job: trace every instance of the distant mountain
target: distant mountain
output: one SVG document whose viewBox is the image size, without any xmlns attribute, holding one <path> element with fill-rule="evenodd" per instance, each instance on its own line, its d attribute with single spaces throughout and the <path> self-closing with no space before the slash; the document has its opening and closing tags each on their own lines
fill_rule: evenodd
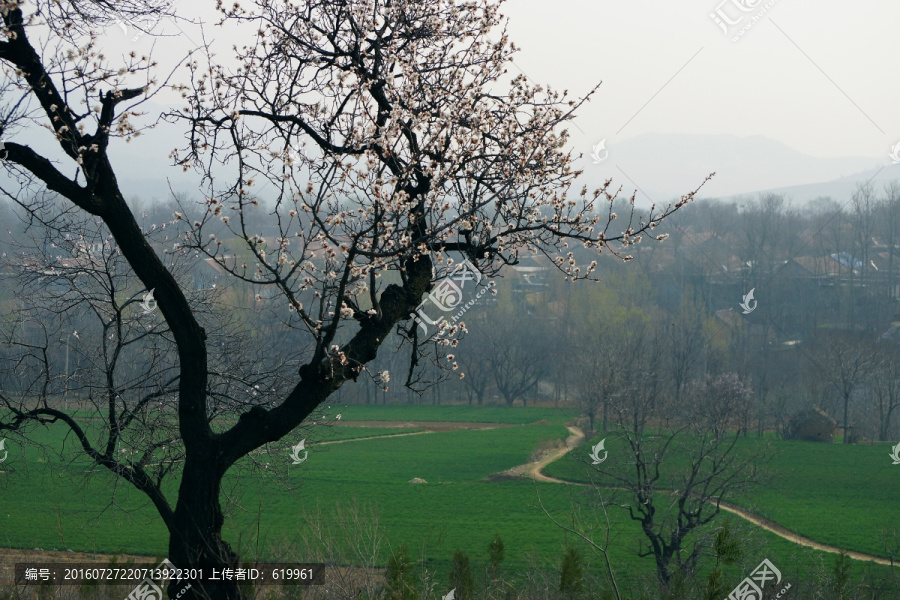
<svg viewBox="0 0 900 600">
<path fill-rule="evenodd" d="M 725 197 L 756 193 L 761 190 L 787 194 L 802 202 L 825 194 L 839 198 L 852 192 L 858 180 L 864 181 L 891 160 L 864 157 L 818 158 L 803 154 L 777 141 L 760 136 L 739 137 L 733 135 L 646 134 L 615 143 L 607 140 L 608 159 L 601 164 L 593 164 L 588 148 L 582 161 L 587 181 L 596 186 L 609 176 L 628 193 L 636 186 L 655 202 L 664 202 L 694 189 L 710 171 L 717 174 L 703 189 L 701 197 Z M 174 190 L 199 195 L 199 177 L 194 173 L 182 173 L 180 168 L 169 167 L 167 156 L 173 148 L 184 144 L 183 132 L 176 126 L 161 123 L 156 129 L 147 132 L 130 144 L 119 143 L 112 157 L 127 196 L 138 196 L 149 199 L 169 196 L 170 181 Z M 878 177 L 900 177 L 900 165 L 891 165 L 880 173 Z"/>
<path fill-rule="evenodd" d="M 884 165 L 875 169 L 866 170 L 850 176 L 828 181 L 763 190 L 755 192 L 749 195 L 755 196 L 761 193 L 772 193 L 782 195 L 794 204 L 801 205 L 821 197 L 830 197 L 843 204 L 850 200 L 861 184 L 869 182 L 873 185 L 876 193 L 881 193 L 885 185 L 894 181 L 900 182 L 900 165 L 893 165 L 886 157 Z M 726 199 L 738 199 L 741 195 L 736 195 Z"/>
<path fill-rule="evenodd" d="M 693 189 L 712 171 L 717 174 L 701 191 L 701 197 L 726 197 L 755 193 L 760 190 L 794 190 L 798 196 L 835 195 L 829 186 L 823 183 L 846 177 L 837 189 L 852 188 L 863 175 L 854 175 L 868 172 L 870 176 L 880 167 L 890 162 L 888 158 L 854 157 L 818 158 L 801 153 L 780 142 L 761 136 L 673 134 L 644 134 L 619 142 L 607 141 L 608 158 L 602 164 L 594 164 L 587 151 L 582 160 L 586 178 L 593 186 L 609 177 L 629 192 L 636 186 L 655 202 L 664 202 Z M 806 186 L 822 186 L 815 189 L 798 189 Z"/>
</svg>

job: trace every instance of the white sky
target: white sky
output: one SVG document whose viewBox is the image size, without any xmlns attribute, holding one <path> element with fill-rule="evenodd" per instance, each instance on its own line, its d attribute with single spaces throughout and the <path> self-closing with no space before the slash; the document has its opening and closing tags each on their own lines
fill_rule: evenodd
<svg viewBox="0 0 900 600">
<path fill-rule="evenodd" d="M 722 0 L 620 0 L 616 1 L 558 0 L 508 0 L 502 11 L 508 16 L 511 38 L 522 50 L 515 63 L 530 79 L 578 94 L 603 81 L 596 98 L 581 112 L 572 134 L 577 145 L 581 135 L 587 147 L 605 137 L 610 144 L 644 133 L 675 133 L 761 135 L 778 140 L 804 153 L 821 157 L 854 156 L 883 156 L 900 137 L 900 61 L 896 61 L 900 2 L 889 0 L 855 3 L 832 0 L 743 0 L 747 4 L 775 4 L 738 42 L 731 42 L 709 16 Z M 187 39 L 168 38 L 158 42 L 153 54 L 163 65 L 170 64 L 192 46 Z M 200 14 L 208 24 L 216 20 L 211 1 L 177 0 L 176 9 L 180 14 Z M 109 45 L 125 49 L 150 47 L 149 35 L 132 44 L 118 27 L 107 30 Z M 732 3 L 742 0 L 726 0 L 721 9 L 729 15 L 741 14 Z M 206 35 L 222 38 L 221 30 L 209 27 Z M 200 35 L 185 26 L 186 35 L 198 40 Z"/>
<path fill-rule="evenodd" d="M 853 3 L 830 0 L 617 0 L 507 0 L 502 11 L 509 19 L 510 38 L 522 49 L 514 62 L 531 80 L 581 96 L 597 82 L 604 82 L 592 101 L 583 108 L 571 129 L 573 147 L 587 157 L 592 146 L 604 138 L 612 156 L 616 144 L 642 134 L 722 134 L 765 136 L 813 157 L 870 157 L 889 164 L 888 152 L 900 139 L 900 63 L 896 59 L 900 2 L 892 0 Z M 218 58 L 225 60 L 236 37 L 210 25 L 218 20 L 211 0 L 176 0 L 175 8 L 180 15 L 201 17 L 207 24 L 205 35 L 220 41 Z M 202 38 L 199 29 L 181 25 L 185 34 L 157 39 L 153 52 L 164 74 Z M 746 14 L 744 23 L 768 4 L 774 4 L 737 43 L 731 41 L 709 16 L 718 7 L 731 18 Z M 149 50 L 154 39 L 147 35 L 133 43 L 119 27 L 110 27 L 101 42 L 108 51 Z M 714 182 L 724 194 L 729 173 L 721 173 Z M 769 179 L 780 182 L 791 176 L 787 165 L 778 176 Z M 756 7 L 745 14 L 736 6 L 742 2 Z M 735 182 L 730 191 L 741 191 L 748 186 Z M 162 30 L 177 33 L 171 23 L 163 23 Z M 759 190 L 766 187 L 761 173 Z M 677 161 L 669 167 L 682 171 Z M 657 163 L 650 170 L 664 171 Z"/>
<path fill-rule="evenodd" d="M 885 0 L 855 3 L 827 1 L 780 0 L 737 42 L 731 42 L 709 16 L 721 0 L 591 2 L 568 0 L 546 3 L 533 0 L 510 0 L 507 6 L 511 35 L 524 49 L 516 64 L 533 79 L 580 91 L 599 78 L 603 81 L 602 91 L 577 121 L 589 139 L 610 137 L 610 144 L 646 132 L 753 135 L 765 135 L 812 156 L 883 156 L 900 137 L 900 64 L 895 58 L 900 2 Z M 730 15 L 740 14 L 730 0 L 722 8 Z M 628 121 L 656 92 L 660 93 L 625 126 Z"/>
</svg>

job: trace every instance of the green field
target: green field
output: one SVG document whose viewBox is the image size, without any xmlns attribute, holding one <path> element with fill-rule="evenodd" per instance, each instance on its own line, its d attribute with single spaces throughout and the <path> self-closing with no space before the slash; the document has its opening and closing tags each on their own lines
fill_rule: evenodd
<svg viewBox="0 0 900 600">
<path fill-rule="evenodd" d="M 896 495 L 900 490 L 900 472 L 888 458 L 889 444 L 860 445 L 824 444 L 770 439 L 772 453 L 765 469 L 766 481 L 761 485 L 728 501 L 767 518 L 796 533 L 825 544 L 882 557 L 886 556 L 882 541 L 882 532 L 897 522 Z M 569 481 L 586 482 L 595 472 L 586 462 L 587 445 L 595 443 L 603 436 L 597 436 L 587 444 L 581 452 L 574 452 L 544 469 L 548 475 Z M 609 434 L 605 445 L 610 457 L 609 462 L 615 464 L 616 448 L 621 442 Z M 762 442 L 755 438 L 740 439 L 740 450 L 747 452 L 758 449 Z M 662 478 L 659 488 L 671 488 L 675 482 Z M 680 458 L 673 454 L 672 463 L 676 465 Z"/>
<path fill-rule="evenodd" d="M 568 523 L 572 507 L 590 503 L 588 488 L 523 480 L 483 481 L 486 476 L 529 461 L 535 449 L 549 440 L 563 440 L 568 434 L 562 424 L 571 415 L 542 408 L 394 407 L 353 407 L 343 408 L 343 421 L 450 421 L 510 423 L 518 425 L 486 430 L 460 430 L 318 445 L 322 442 L 413 432 L 409 429 L 341 426 L 303 428 L 296 436 L 240 462 L 226 479 L 224 505 L 228 514 L 226 536 L 247 558 L 287 558 L 302 562 L 304 556 L 288 555 L 309 525 L 304 520 L 317 511 L 329 516 L 335 505 L 357 504 L 377 510 L 384 537 L 379 560 L 386 561 L 391 548 L 406 542 L 416 555 L 424 548 L 432 566 L 441 576 L 448 571 L 449 558 L 458 547 L 471 555 L 476 565 L 484 563 L 486 546 L 496 531 L 506 543 L 506 566 L 512 572 L 525 573 L 531 554 L 546 566 L 554 565 L 567 541 L 575 541 L 552 523 L 537 504 L 538 495 L 555 518 Z M 89 477 L 90 465 L 78 455 L 61 425 L 30 436 L 57 450 L 49 453 L 11 439 L 6 446 L 12 453 L 0 478 L 0 542 L 1 546 L 165 555 L 167 534 L 149 504 L 126 484 L 99 470 Z M 886 468 L 886 446 L 830 446 L 777 442 L 770 486 L 735 501 L 817 541 L 879 555 L 878 531 L 890 522 L 891 483 L 900 473 Z M 808 550 L 731 517 L 747 547 L 744 564 L 725 570 L 727 579 L 737 581 L 764 558 L 770 558 L 786 573 L 809 573 L 822 563 L 830 568 L 835 556 Z M 623 511 L 612 509 L 611 558 L 622 582 L 653 574 L 652 559 L 635 557 L 643 536 Z M 546 469 L 549 475 L 575 480 L 586 477 L 585 445 Z M 289 446 L 305 436 L 310 458 L 294 467 L 286 456 Z M 614 457 L 615 440 L 607 439 L 607 448 Z M 428 484 L 409 484 L 413 477 L 425 479 Z M 742 441 L 749 448 L 757 441 Z"/>
</svg>

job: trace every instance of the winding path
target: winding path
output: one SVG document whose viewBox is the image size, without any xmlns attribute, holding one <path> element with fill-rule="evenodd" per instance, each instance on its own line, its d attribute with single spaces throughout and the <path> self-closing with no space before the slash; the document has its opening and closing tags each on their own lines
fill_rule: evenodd
<svg viewBox="0 0 900 600">
<path fill-rule="evenodd" d="M 736 515 L 784 539 L 803 546 L 826 552 L 838 554 L 842 552 L 852 559 L 863 561 L 870 561 L 883 565 L 892 566 L 892 562 L 885 558 L 835 547 L 817 542 L 811 539 L 793 532 L 782 526 L 764 517 L 755 514 L 734 504 L 722 502 L 720 506 L 723 510 Z M 580 444 L 585 438 L 584 434 L 578 427 L 566 426 L 571 434 L 567 439 L 564 447 L 548 452 L 537 460 L 508 470 L 503 474 L 514 475 L 530 474 L 535 481 L 584 486 L 588 484 L 562 480 L 545 475 L 541 470 L 551 463 L 561 458 Z"/>
<path fill-rule="evenodd" d="M 544 452 L 536 461 L 508 469 L 500 474 L 506 476 L 524 476 L 527 474 L 537 481 L 553 483 L 574 483 L 561 480 L 546 475 L 541 471 L 549 464 L 561 458 L 580 444 L 585 438 L 583 431 L 576 427 L 570 426 L 566 426 L 571 435 L 567 438 L 563 447 L 557 448 Z"/>
</svg>

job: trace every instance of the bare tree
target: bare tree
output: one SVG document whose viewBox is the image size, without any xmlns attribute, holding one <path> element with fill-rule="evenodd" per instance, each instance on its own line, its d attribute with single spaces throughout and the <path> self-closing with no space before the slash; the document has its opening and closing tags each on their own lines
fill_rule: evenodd
<svg viewBox="0 0 900 600">
<path fill-rule="evenodd" d="M 896 288 L 896 274 L 895 267 L 898 263 L 896 259 L 900 242 L 900 182 L 895 181 L 885 185 L 883 198 L 879 205 L 879 218 L 877 226 L 877 231 L 887 249 L 888 255 L 887 265 L 888 269 L 885 295 L 888 302 L 894 301 L 899 295 Z"/>
<path fill-rule="evenodd" d="M 487 346 L 486 362 L 494 385 L 508 406 L 512 406 L 519 399 L 527 406 L 528 395 L 534 393 L 548 366 L 549 358 L 547 348 L 533 341 L 544 338 L 548 330 L 544 323 L 532 321 L 527 327 L 523 327 L 521 320 L 517 315 L 505 311 L 494 315 L 485 331 L 485 339 Z"/>
<path fill-rule="evenodd" d="M 835 334 L 819 336 L 817 356 L 813 358 L 823 379 L 828 382 L 838 396 L 843 416 L 842 425 L 844 436 L 843 443 L 847 444 L 852 442 L 852 427 L 850 415 L 850 405 L 855 392 L 861 388 L 871 375 L 877 363 L 877 356 L 871 339 L 864 335 L 850 332 L 840 332 Z"/>
<path fill-rule="evenodd" d="M 210 391 L 210 337 L 185 290 L 151 244 L 126 203 L 108 154 L 121 138 L 131 138 L 141 131 L 136 107 L 157 89 L 148 57 L 126 56 L 116 65 L 98 51 L 91 18 L 74 13 L 62 18 L 54 7 L 87 4 L 70 1 L 4 6 L 0 59 L 19 94 L 40 106 L 21 118 L 49 127 L 56 139 L 56 163 L 22 142 L 6 141 L 6 168 L 26 186 L 51 190 L 82 211 L 101 220 L 135 276 L 155 295 L 177 351 L 177 429 L 184 452 L 177 499 L 167 498 L 162 487 L 107 456 L 100 463 L 149 495 L 170 533 L 169 557 L 176 565 L 235 566 L 239 558 L 222 536 L 221 480 L 227 471 L 249 453 L 286 436 L 346 382 L 370 375 L 368 366 L 395 327 L 409 342 L 410 363 L 406 381 L 412 384 L 425 356 L 450 369 L 454 361 L 445 355 L 464 325 L 445 324 L 423 335 L 410 319 L 425 298 L 447 300 L 451 291 L 446 279 L 465 257 L 478 272 L 494 273 L 526 252 L 547 255 L 568 278 L 592 278 L 596 264 L 579 264 L 565 246 L 570 242 L 621 256 L 667 216 L 693 199 L 693 192 L 672 204 L 639 216 L 632 208 L 616 220 L 610 208 L 617 195 L 608 184 L 593 192 L 569 193 L 576 177 L 563 126 L 583 102 L 530 83 L 522 76 L 504 79 L 514 49 L 502 29 L 497 43 L 487 36 L 502 23 L 496 4 L 487 1 L 399 3 L 378 0 L 318 1 L 297 4 L 263 1 L 220 7 L 224 16 L 256 39 L 234 51 L 241 66 L 233 72 L 213 59 L 212 51 L 189 61 L 188 82 L 180 86 L 188 107 L 170 118 L 187 126 L 187 146 L 175 156 L 179 164 L 205 174 L 205 201 L 185 205 L 173 217 L 189 229 L 172 250 L 208 256 L 235 279 L 263 288 L 289 330 L 304 340 L 288 362 L 295 376 L 290 389 L 273 403 L 234 407 L 239 418 L 216 423 Z M 0 430 L 19 429 L 25 421 L 58 416 L 41 404 L 0 417 Z M 239 598 L 243 593 L 235 582 L 193 587 L 185 597 Z M 221 244 L 220 235 L 236 236 L 252 258 L 247 262 Z M 31 36 L 37 22 L 49 22 L 53 44 L 34 43 Z M 254 224 L 265 210 L 275 234 L 267 237 Z M 272 186 L 268 204 L 253 193 L 257 181 Z M 23 194 L 11 194 L 27 212 L 36 210 Z M 4 133 L 17 125 L 6 119 Z M 389 373 L 376 376 L 386 385 Z"/>
<path fill-rule="evenodd" d="M 576 375 L 578 399 L 581 407 L 588 419 L 589 436 L 595 431 L 595 421 L 599 412 L 602 423 L 602 431 L 608 431 L 611 405 L 618 401 L 621 395 L 630 392 L 633 384 L 627 380 L 634 375 L 634 368 L 644 358 L 642 354 L 647 351 L 647 331 L 645 326 L 637 321 L 612 325 L 605 322 L 590 332 L 590 337 L 579 339 L 574 358 L 579 368 Z M 613 339 L 619 340 L 616 345 L 605 344 L 600 340 Z"/>
<path fill-rule="evenodd" d="M 660 427 L 648 427 L 652 420 L 657 421 L 651 408 L 655 401 L 651 394 L 640 392 L 646 386 L 637 382 L 634 392 L 623 396 L 616 404 L 615 423 L 619 436 L 626 448 L 627 459 L 607 462 L 597 468 L 604 481 L 609 480 L 625 490 L 628 497 L 627 501 L 615 501 L 639 524 L 649 546 L 639 551 L 639 556 L 654 556 L 658 581 L 666 589 L 676 572 L 687 574 L 693 573 L 704 547 L 702 540 L 690 544 L 690 538 L 715 518 L 726 498 L 759 482 L 759 465 L 765 451 L 761 445 L 756 451 L 738 451 L 740 419 L 744 404 L 750 402 L 750 391 L 733 375 L 724 375 L 692 384 L 683 396 L 682 403 Z M 644 378 L 650 375 L 645 365 Z"/>
<path fill-rule="evenodd" d="M 685 387 L 701 363 L 702 354 L 704 347 L 702 306 L 692 298 L 690 288 L 686 288 L 681 304 L 673 316 L 671 325 L 667 329 L 666 344 L 667 348 L 666 357 L 668 363 L 666 371 L 672 382 L 672 393 L 676 404 L 680 399 Z"/>
<path fill-rule="evenodd" d="M 851 245 L 852 253 L 846 260 L 852 263 L 851 273 L 851 289 L 853 289 L 853 279 L 859 278 L 857 297 L 853 308 L 851 324 L 855 324 L 862 320 L 866 329 L 870 331 L 877 327 L 880 315 L 877 310 L 865 310 L 867 303 L 873 300 L 873 280 L 877 268 L 873 260 L 875 253 L 874 247 L 876 242 L 875 236 L 878 232 L 879 224 L 878 205 L 880 204 L 871 182 L 858 186 L 851 199 L 850 221 L 852 236 Z M 862 301 L 868 301 L 865 305 Z"/>
<path fill-rule="evenodd" d="M 166 501 L 159 491 L 165 477 L 178 472 L 184 456 L 177 425 L 169 416 L 176 402 L 180 374 L 169 328 L 155 310 L 154 301 L 133 274 L 102 222 L 71 209 L 60 212 L 54 203 L 32 214 L 32 222 L 12 252 L 4 257 L 4 284 L 14 291 L 17 309 L 7 316 L 0 367 L 3 378 L 0 405 L 11 418 L 5 427 L 25 434 L 31 424 L 62 422 L 72 431 L 81 449 L 99 466 L 113 471 L 147 494 L 157 508 Z M 207 394 L 210 399 L 209 420 L 219 419 L 229 406 L 253 406 L 259 388 L 271 389 L 275 382 L 264 374 L 262 366 L 272 362 L 273 356 L 250 355 L 238 338 L 229 338 L 228 312 L 214 310 L 215 296 L 196 292 L 186 283 L 189 261 L 180 255 L 171 255 L 167 267 L 189 292 L 195 314 L 210 328 L 210 345 L 222 349 L 210 364 Z M 41 222 L 37 218 L 54 213 L 53 220 Z M 77 413 L 93 415 L 90 421 L 80 418 Z M 147 239 L 162 238 L 161 231 Z"/>
<path fill-rule="evenodd" d="M 900 406 L 900 349 L 894 343 L 882 342 L 877 348 L 878 356 L 871 374 L 870 384 L 877 420 L 878 441 L 888 441 L 892 439 L 892 420 L 894 413 Z"/>
<path fill-rule="evenodd" d="M 469 405 L 476 401 L 478 405 L 482 405 L 492 382 L 491 369 L 489 358 L 491 350 L 485 330 L 489 325 L 487 314 L 481 314 L 468 325 L 469 331 L 464 341 L 465 351 L 460 354 L 458 359 L 463 376 L 462 380 Z"/>
<path fill-rule="evenodd" d="M 749 268 L 746 272 L 751 281 L 771 276 L 775 268 L 777 259 L 792 236 L 787 235 L 790 225 L 783 208 L 784 202 L 783 197 L 775 194 L 762 194 L 759 198 L 745 206 L 740 214 L 741 231 L 745 239 L 741 254 Z"/>
</svg>

